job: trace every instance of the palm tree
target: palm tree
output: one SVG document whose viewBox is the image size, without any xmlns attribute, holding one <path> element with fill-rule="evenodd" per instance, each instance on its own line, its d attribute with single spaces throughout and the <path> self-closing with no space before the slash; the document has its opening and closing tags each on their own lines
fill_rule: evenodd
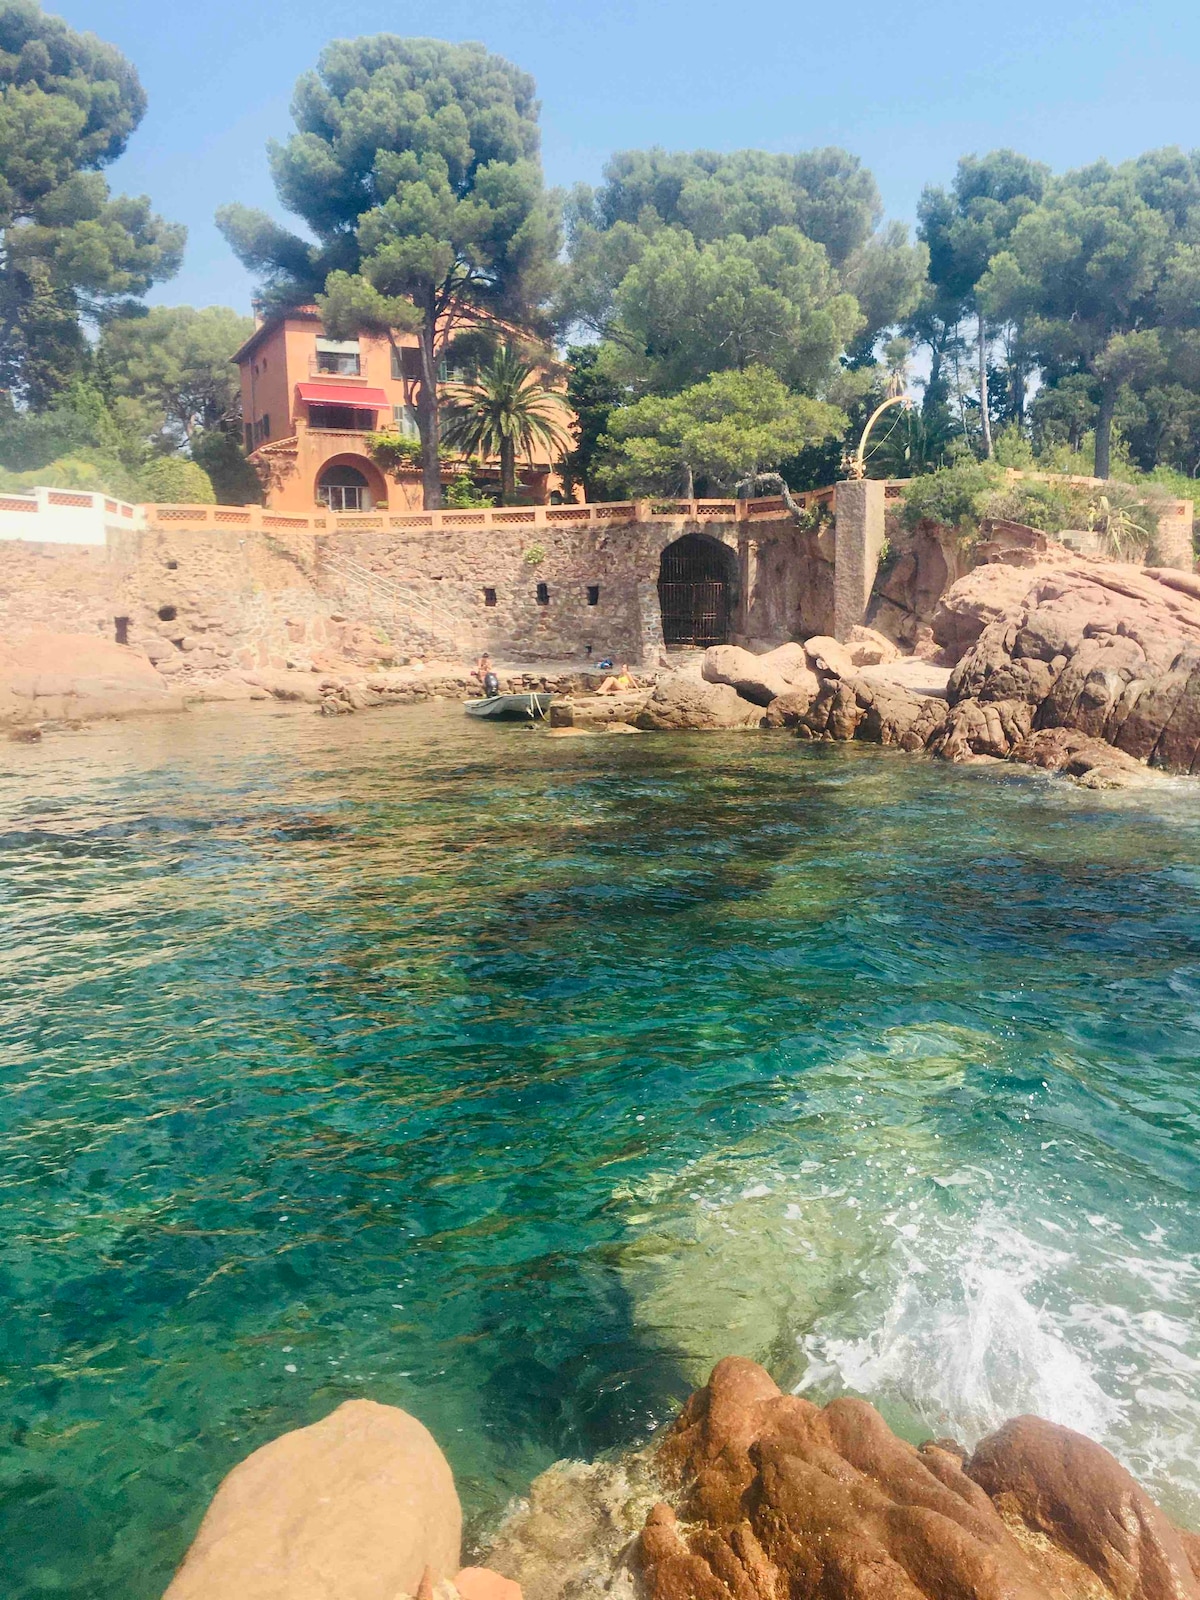
<svg viewBox="0 0 1200 1600">
<path fill-rule="evenodd" d="M 510 343 L 497 351 L 489 365 L 481 370 L 473 383 L 459 385 L 446 406 L 443 442 L 467 455 L 500 457 L 502 499 L 506 504 L 514 497 L 516 488 L 516 462 L 518 453 L 526 455 L 532 465 L 534 447 L 543 446 L 550 455 L 567 445 L 569 413 L 565 398 L 547 386 L 539 368 L 521 356 Z"/>
</svg>

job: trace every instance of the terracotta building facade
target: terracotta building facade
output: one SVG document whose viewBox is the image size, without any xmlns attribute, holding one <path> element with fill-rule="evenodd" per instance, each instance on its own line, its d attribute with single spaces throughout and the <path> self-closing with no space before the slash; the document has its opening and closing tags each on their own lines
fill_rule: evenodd
<svg viewBox="0 0 1200 1600">
<path fill-rule="evenodd" d="M 274 511 L 310 513 L 319 508 L 339 513 L 420 510 L 423 504 L 419 461 L 385 474 L 371 457 L 367 441 L 370 433 L 388 431 L 418 441 L 415 394 L 421 368 L 415 334 L 396 333 L 395 349 L 385 336 L 364 334 L 350 341 L 328 338 L 316 309 L 302 308 L 264 320 L 233 358 L 240 368 L 246 451 L 263 479 L 265 504 Z M 537 460 L 519 467 L 518 477 L 525 498 L 537 505 L 561 498 L 552 462 Z M 485 490 L 500 483 L 498 463 L 484 462 L 472 472 Z M 465 464 L 448 460 L 443 467 L 443 482 L 449 482 Z M 468 375 L 442 367 L 441 380 L 448 384 Z"/>
</svg>

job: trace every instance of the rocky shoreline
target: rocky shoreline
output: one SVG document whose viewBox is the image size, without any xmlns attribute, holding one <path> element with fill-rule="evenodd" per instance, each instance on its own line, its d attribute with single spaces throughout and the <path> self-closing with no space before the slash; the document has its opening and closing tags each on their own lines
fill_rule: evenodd
<svg viewBox="0 0 1200 1600">
<path fill-rule="evenodd" d="M 164 1600 L 442 1600 L 872 1600 L 1195 1600 L 1200 1594 L 1200 1537 L 1177 1527 L 1102 1446 L 1067 1428 L 1030 1416 L 1012 1419 L 969 1452 L 951 1439 L 904 1442 L 866 1401 L 843 1397 L 823 1407 L 779 1390 L 765 1370 L 747 1358 L 726 1357 L 652 1447 L 617 1463 L 559 1463 L 535 1481 L 470 1567 L 462 1565 L 462 1518 L 451 1471 L 432 1436 L 407 1412 L 363 1400 L 347 1402 L 320 1422 L 273 1441 L 239 1464 L 222 1483 Z"/>
<path fill-rule="evenodd" d="M 595 695 L 603 674 L 587 664 L 564 670 L 525 664 L 500 672 L 503 691 L 542 690 L 560 698 L 554 732 L 569 733 L 785 728 L 804 740 L 866 741 L 954 761 L 1009 760 L 1064 774 L 1091 787 L 1112 787 L 1145 781 L 1151 768 L 1180 775 L 1200 772 L 1200 577 L 1080 556 L 1031 529 L 1011 527 L 985 547 L 983 561 L 943 593 L 913 655 L 903 656 L 893 641 L 867 627 L 856 627 L 844 643 L 823 635 L 758 653 L 721 645 L 684 660 L 664 656 L 637 690 L 609 697 Z M 282 700 L 332 715 L 478 693 L 478 683 L 461 664 L 426 662 L 379 669 L 348 661 L 305 668 L 302 663 L 169 681 L 139 652 L 90 636 L 40 633 L 0 646 L 0 722 L 14 738 L 38 738 L 44 727 L 72 727 L 98 718 L 184 710 L 191 704 Z"/>
</svg>

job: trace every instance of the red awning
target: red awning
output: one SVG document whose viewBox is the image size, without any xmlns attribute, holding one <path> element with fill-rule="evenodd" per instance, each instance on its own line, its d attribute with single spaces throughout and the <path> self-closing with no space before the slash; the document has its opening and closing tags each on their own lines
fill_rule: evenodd
<svg viewBox="0 0 1200 1600">
<path fill-rule="evenodd" d="M 374 410 L 388 409 L 391 403 L 383 390 L 379 388 L 346 384 L 310 382 L 298 382 L 296 387 L 299 399 L 305 402 Z"/>
</svg>

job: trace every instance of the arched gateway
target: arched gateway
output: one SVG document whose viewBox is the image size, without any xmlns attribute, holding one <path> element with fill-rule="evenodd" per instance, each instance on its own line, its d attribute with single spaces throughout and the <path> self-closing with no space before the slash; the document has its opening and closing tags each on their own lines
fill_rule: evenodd
<svg viewBox="0 0 1200 1600">
<path fill-rule="evenodd" d="M 718 540 L 690 533 L 667 545 L 661 555 L 658 588 L 664 640 L 668 648 L 703 648 L 728 642 L 733 611 L 737 560 L 732 550 Z"/>
</svg>

